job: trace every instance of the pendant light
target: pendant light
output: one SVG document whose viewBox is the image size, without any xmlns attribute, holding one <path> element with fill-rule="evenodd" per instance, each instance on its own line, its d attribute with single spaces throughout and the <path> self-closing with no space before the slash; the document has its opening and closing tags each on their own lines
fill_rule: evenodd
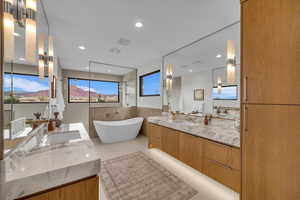
<svg viewBox="0 0 300 200">
<path fill-rule="evenodd" d="M 25 36 L 25 50 L 26 58 L 27 62 L 34 63 L 35 63 L 36 59 L 36 18 L 37 4 L 36 0 L 26 0 L 26 8 L 25 31 L 26 29 Z"/>
<path fill-rule="evenodd" d="M 25 28 L 25 53 L 27 62 L 31 63 L 35 63 L 36 59 L 36 20 L 37 4 L 37 0 L 3 0 L 3 13 L 4 41 L 4 47 L 5 51 L 4 54 L 4 58 L 6 61 L 10 61 L 14 59 L 14 53 L 15 49 L 14 44 L 14 40 L 15 21 L 20 27 Z"/>
<path fill-rule="evenodd" d="M 173 66 L 172 64 L 168 64 L 167 66 L 166 73 L 166 88 L 168 91 L 172 89 L 173 73 Z"/>
<path fill-rule="evenodd" d="M 54 60 L 54 50 L 53 37 L 51 36 L 49 36 L 48 41 L 48 74 L 50 82 L 54 81 L 53 80 L 53 76 Z"/>
<path fill-rule="evenodd" d="M 38 69 L 39 77 L 41 80 L 44 79 L 44 75 L 45 71 L 44 73 L 45 63 L 45 36 L 42 34 L 39 35 L 38 48 L 38 55 L 39 59 L 38 64 Z"/>
<path fill-rule="evenodd" d="M 235 52 L 234 41 L 232 40 L 228 40 L 227 43 L 227 84 L 235 84 L 236 80 L 236 59 Z"/>
<path fill-rule="evenodd" d="M 44 79 L 45 73 L 45 68 L 47 65 L 48 69 L 48 73 L 49 81 L 51 82 L 53 81 L 54 63 L 54 48 L 53 37 L 51 36 L 48 37 L 48 54 L 45 50 L 45 38 L 44 34 L 40 34 L 39 37 L 39 52 L 38 50 L 39 58 L 39 75 L 40 79 Z"/>
<path fill-rule="evenodd" d="M 4 55 L 4 60 L 8 62 L 14 59 L 14 24 L 13 5 L 13 0 L 4 0 L 3 22 L 4 30 L 4 50 L 5 48 Z"/>
</svg>

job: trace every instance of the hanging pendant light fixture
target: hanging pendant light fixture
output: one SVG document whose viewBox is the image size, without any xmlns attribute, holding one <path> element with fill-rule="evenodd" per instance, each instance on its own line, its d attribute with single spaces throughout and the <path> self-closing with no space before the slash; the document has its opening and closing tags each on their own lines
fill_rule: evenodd
<svg viewBox="0 0 300 200">
<path fill-rule="evenodd" d="M 36 59 L 36 24 L 37 0 L 3 0 L 3 10 L 4 14 L 3 16 L 4 22 L 3 20 L 4 26 L 4 47 L 5 51 L 4 54 L 4 58 L 7 62 L 14 59 L 14 50 L 15 52 L 14 43 L 14 37 L 15 21 L 20 27 L 25 28 L 25 53 L 27 62 L 35 63 Z"/>
<path fill-rule="evenodd" d="M 36 17 L 37 5 L 36 0 L 26 0 L 26 10 L 25 31 L 26 29 L 25 38 L 25 50 L 26 58 L 27 62 L 34 63 L 35 63 L 36 59 Z"/>
<path fill-rule="evenodd" d="M 221 94 L 222 92 L 222 81 L 220 77 L 218 77 L 217 86 L 217 90 L 218 94 Z"/>
<path fill-rule="evenodd" d="M 228 40 L 227 43 L 227 84 L 235 84 L 236 80 L 236 59 L 235 52 L 234 41 L 232 40 Z"/>
<path fill-rule="evenodd" d="M 45 36 L 42 34 L 39 35 L 38 48 L 38 54 L 39 58 L 38 65 L 38 69 L 39 77 L 41 80 L 44 79 L 44 75 L 45 71 L 44 73 L 45 69 L 44 71 L 45 65 Z"/>
<path fill-rule="evenodd" d="M 3 18 L 4 36 L 4 50 L 5 48 L 4 55 L 4 60 L 8 62 L 14 59 L 14 23 L 13 4 L 13 0 L 4 0 L 3 14 Z"/>
<path fill-rule="evenodd" d="M 54 50 L 53 37 L 51 36 L 49 36 L 48 41 L 48 74 L 50 82 L 54 81 L 53 80 L 53 76 L 54 64 Z"/>
<path fill-rule="evenodd" d="M 49 36 L 48 41 L 48 54 L 45 50 L 45 36 L 42 34 L 40 34 L 39 37 L 39 53 L 39 75 L 40 79 L 44 79 L 45 73 L 45 67 L 48 66 L 48 73 L 49 81 L 51 82 L 53 81 L 54 63 L 54 50 L 53 37 L 51 36 Z"/>
<path fill-rule="evenodd" d="M 173 66 L 172 64 L 168 64 L 167 66 L 166 73 L 166 88 L 168 91 L 172 89 L 173 73 Z"/>
</svg>

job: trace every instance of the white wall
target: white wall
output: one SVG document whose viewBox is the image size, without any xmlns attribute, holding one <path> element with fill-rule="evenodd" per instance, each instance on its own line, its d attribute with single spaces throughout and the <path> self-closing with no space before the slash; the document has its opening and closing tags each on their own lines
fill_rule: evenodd
<svg viewBox="0 0 300 200">
<path fill-rule="evenodd" d="M 202 71 L 204 72 L 189 75 L 185 76 L 182 77 L 182 88 L 183 108 L 185 113 L 189 113 L 193 111 L 193 109 L 197 108 L 202 103 L 204 103 L 204 113 L 211 113 L 212 111 L 212 98 L 211 96 L 213 84 L 212 85 L 211 71 Z M 194 101 L 194 89 L 204 89 L 204 101 Z"/>
<path fill-rule="evenodd" d="M 138 82 L 138 107 L 154 108 L 161 109 L 162 109 L 162 95 L 158 96 L 141 97 L 140 94 L 139 87 L 140 89 L 140 84 L 139 77 L 145 74 L 150 73 L 154 71 L 161 70 L 161 67 L 158 65 L 149 65 L 149 66 L 141 68 L 138 69 L 138 78 L 137 76 Z M 161 86 L 162 87 L 162 83 Z M 161 89 L 162 92 L 162 88 Z"/>
</svg>

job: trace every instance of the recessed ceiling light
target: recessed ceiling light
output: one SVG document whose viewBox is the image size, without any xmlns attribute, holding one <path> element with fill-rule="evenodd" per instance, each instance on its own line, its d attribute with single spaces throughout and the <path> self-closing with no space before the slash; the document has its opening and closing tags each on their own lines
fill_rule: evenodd
<svg viewBox="0 0 300 200">
<path fill-rule="evenodd" d="M 82 50 L 85 50 L 87 48 L 83 46 L 79 46 L 78 48 Z"/>
<path fill-rule="evenodd" d="M 222 56 L 223 55 L 219 54 L 215 57 L 217 58 L 221 58 Z"/>
<path fill-rule="evenodd" d="M 141 22 L 136 22 L 135 25 L 137 28 L 142 28 L 143 27 L 143 23 Z"/>
<path fill-rule="evenodd" d="M 107 72 L 112 72 L 112 70 L 108 69 Z"/>
<path fill-rule="evenodd" d="M 189 72 L 193 72 L 193 70 L 191 69 L 189 69 Z"/>
<path fill-rule="evenodd" d="M 25 61 L 25 58 L 19 58 L 19 60 L 24 61 Z"/>
<path fill-rule="evenodd" d="M 22 36 L 18 33 L 14 32 L 13 35 L 17 37 Z"/>
</svg>

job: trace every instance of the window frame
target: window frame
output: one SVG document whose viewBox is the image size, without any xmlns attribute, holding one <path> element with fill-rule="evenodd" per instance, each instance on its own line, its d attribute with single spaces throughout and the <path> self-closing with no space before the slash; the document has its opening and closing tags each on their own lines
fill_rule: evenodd
<svg viewBox="0 0 300 200">
<path fill-rule="evenodd" d="M 49 100 L 44 102 L 26 102 L 12 103 L 14 104 L 48 104 L 50 99 L 50 91 L 51 89 L 49 85 L 48 84 L 49 88 Z M 34 76 L 39 77 L 39 75 L 35 74 L 30 74 L 32 73 L 28 74 L 22 73 L 18 73 L 4 72 L 4 75 L 6 74 L 11 75 L 9 76 L 13 75 L 17 75 L 30 76 Z M 9 104 L 3 103 L 6 105 L 10 105 L 11 103 Z M 46 78 L 48 78 L 48 76 L 43 76 Z M 4 78 L 4 77 L 3 75 L 3 80 Z M 4 99 L 4 94 L 3 97 Z"/>
<path fill-rule="evenodd" d="M 234 99 L 225 99 L 213 98 L 213 100 L 219 101 L 217 100 L 231 101 L 237 101 L 239 99 L 238 86 L 239 85 L 225 85 L 227 86 L 222 86 L 222 88 L 227 87 L 236 87 L 236 98 Z M 217 86 L 213 87 L 213 89 L 216 88 L 217 90 Z"/>
<path fill-rule="evenodd" d="M 157 73 L 160 73 L 161 71 L 162 70 L 157 70 L 155 71 L 141 75 L 140 77 L 139 75 L 139 96 L 142 97 L 150 97 L 161 96 L 161 77 L 160 78 L 160 90 L 159 94 L 155 94 L 147 95 L 143 94 L 143 87 L 144 83 L 143 78 L 150 75 Z M 161 76 L 161 74 L 159 75 Z"/>
<path fill-rule="evenodd" d="M 85 103 L 98 104 L 115 103 L 119 104 L 120 102 L 120 82 L 118 81 L 114 81 L 100 80 L 94 79 L 82 78 L 68 77 L 68 103 L 72 104 L 73 103 Z M 83 102 L 72 102 L 70 98 L 70 80 L 72 79 L 88 81 L 89 83 L 89 89 L 90 87 L 90 81 L 108 82 L 113 83 L 117 83 L 118 85 L 118 101 L 104 102 L 91 102 L 90 93 L 90 89 L 89 92 L 89 101 Z"/>
</svg>

